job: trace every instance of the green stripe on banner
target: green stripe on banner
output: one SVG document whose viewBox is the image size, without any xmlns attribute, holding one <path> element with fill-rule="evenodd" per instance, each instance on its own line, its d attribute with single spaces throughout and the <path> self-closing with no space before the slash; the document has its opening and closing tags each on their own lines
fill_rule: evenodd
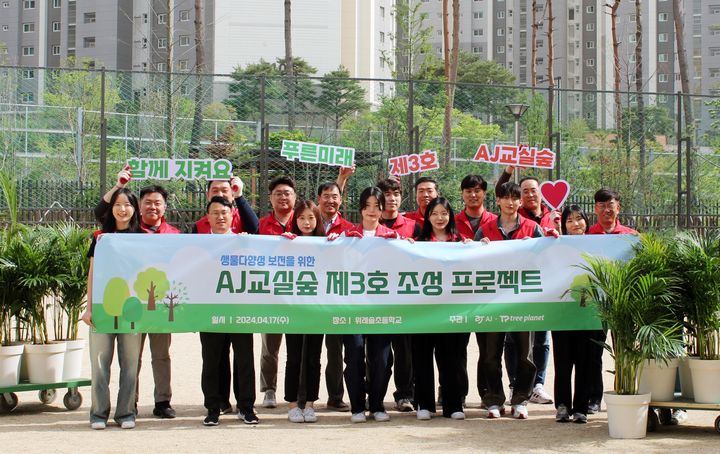
<svg viewBox="0 0 720 454">
<path fill-rule="evenodd" d="M 594 307 L 583 306 L 574 302 L 533 303 L 443 304 L 312 305 L 292 304 L 182 304 L 173 308 L 173 321 L 169 321 L 170 313 L 168 306 L 158 305 L 156 311 L 144 311 L 141 319 L 137 320 L 133 327 L 123 317 L 118 317 L 118 330 L 106 330 L 110 332 L 191 332 L 200 331 L 217 332 L 357 334 L 441 332 L 493 332 L 600 329 L 600 325 Z M 94 323 L 112 327 L 115 321 L 99 307 L 94 307 Z"/>
</svg>

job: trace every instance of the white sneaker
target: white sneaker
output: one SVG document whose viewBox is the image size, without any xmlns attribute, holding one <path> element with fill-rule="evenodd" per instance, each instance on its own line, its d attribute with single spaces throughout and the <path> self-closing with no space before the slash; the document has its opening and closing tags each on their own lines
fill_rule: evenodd
<svg viewBox="0 0 720 454">
<path fill-rule="evenodd" d="M 501 417 L 501 414 L 499 406 L 495 405 L 493 405 L 487 408 L 487 418 L 492 419 L 497 419 Z"/>
<path fill-rule="evenodd" d="M 390 416 L 384 411 L 374 412 L 373 416 L 376 422 L 386 422 L 390 420 Z"/>
<path fill-rule="evenodd" d="M 317 417 L 313 407 L 307 407 L 303 409 L 302 414 L 305 422 L 308 423 L 312 423 L 317 422 Z"/>
<path fill-rule="evenodd" d="M 416 415 L 418 420 L 430 420 L 432 417 L 431 412 L 428 410 L 422 409 L 418 409 L 417 411 L 417 415 Z"/>
<path fill-rule="evenodd" d="M 354 423 L 365 423 L 367 420 L 366 416 L 364 412 L 360 412 L 362 413 L 353 413 L 351 416 L 351 422 Z"/>
<path fill-rule="evenodd" d="M 275 391 L 273 390 L 267 390 L 265 393 L 262 405 L 262 407 L 267 408 L 276 408 L 277 404 L 276 400 Z"/>
<path fill-rule="evenodd" d="M 552 404 L 553 400 L 551 396 L 545 391 L 542 384 L 537 384 L 534 388 L 529 401 L 533 403 L 544 404 Z"/>
<path fill-rule="evenodd" d="M 104 421 L 98 421 L 91 423 L 91 429 L 96 430 L 102 430 L 106 428 L 106 422 Z"/>
<path fill-rule="evenodd" d="M 456 411 L 458 412 L 453 412 L 451 415 L 451 419 L 458 420 L 464 420 L 465 418 L 465 413 L 461 411 Z"/>
<path fill-rule="evenodd" d="M 303 410 L 298 407 L 295 407 L 288 410 L 288 419 L 290 422 L 297 423 L 301 423 L 305 422 L 304 416 L 303 414 Z"/>
<path fill-rule="evenodd" d="M 528 419 L 528 411 L 526 406 L 521 404 L 517 404 L 519 405 L 514 405 L 513 404 L 511 413 L 514 419 Z"/>
<path fill-rule="evenodd" d="M 126 420 L 121 423 L 121 428 L 124 429 L 134 429 L 136 425 L 134 420 Z"/>
</svg>

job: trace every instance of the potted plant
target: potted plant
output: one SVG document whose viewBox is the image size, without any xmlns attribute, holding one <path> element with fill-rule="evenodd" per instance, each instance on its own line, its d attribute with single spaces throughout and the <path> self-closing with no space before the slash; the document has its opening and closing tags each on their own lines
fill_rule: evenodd
<svg viewBox="0 0 720 454">
<path fill-rule="evenodd" d="M 641 252 L 648 241 L 641 236 L 641 240 L 634 248 L 637 255 L 626 262 L 610 260 L 602 257 L 586 257 L 587 264 L 579 266 L 590 274 L 588 285 L 583 290 L 596 307 L 604 328 L 610 330 L 611 343 L 604 345 L 615 361 L 614 391 L 605 393 L 608 411 L 608 423 L 610 436 L 614 438 L 641 438 L 645 436 L 650 393 L 638 394 L 640 376 L 644 361 L 650 359 L 666 361 L 683 353 L 682 325 L 668 312 L 657 307 L 671 307 L 677 298 L 679 286 L 676 280 L 650 268 L 647 255 Z"/>
<path fill-rule="evenodd" d="M 720 403 L 720 388 L 716 385 L 720 375 L 720 289 L 717 284 L 720 280 L 720 236 L 716 233 L 681 232 L 676 236 L 673 257 L 673 268 L 682 281 L 681 301 L 687 323 L 689 339 L 692 343 L 692 350 L 697 356 L 688 359 L 693 396 L 697 403 Z"/>
<path fill-rule="evenodd" d="M 81 377 L 83 351 L 86 343 L 85 339 L 78 339 L 78 323 L 86 304 L 87 283 L 89 267 L 89 261 L 87 254 L 90 242 L 90 232 L 72 223 L 63 223 L 54 227 L 54 233 L 57 239 L 56 263 L 60 268 L 57 275 L 59 280 L 55 293 L 56 298 L 55 325 L 56 339 L 65 340 L 67 344 L 63 370 L 63 380 Z"/>
</svg>

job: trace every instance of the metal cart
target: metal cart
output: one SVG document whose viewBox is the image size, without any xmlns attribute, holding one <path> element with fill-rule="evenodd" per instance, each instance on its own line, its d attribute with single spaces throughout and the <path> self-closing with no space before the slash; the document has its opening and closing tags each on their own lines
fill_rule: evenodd
<svg viewBox="0 0 720 454">
<path fill-rule="evenodd" d="M 90 386 L 91 382 L 90 379 L 78 378 L 55 383 L 47 384 L 21 383 L 15 386 L 5 387 L 0 387 L 0 413 L 13 411 L 17 407 L 19 400 L 16 392 L 38 391 L 38 397 L 41 402 L 45 404 L 51 404 L 57 397 L 57 389 L 63 388 L 67 388 L 67 392 L 63 398 L 63 404 L 69 410 L 74 410 L 80 407 L 82 403 L 82 396 L 78 390 L 79 387 Z"/>
<path fill-rule="evenodd" d="M 667 409 L 690 410 L 700 410 L 720 412 L 720 404 L 711 404 L 697 403 L 692 400 L 683 398 L 678 395 L 677 394 L 674 400 L 665 402 L 655 401 L 651 401 L 649 405 L 650 410 L 667 408 Z M 655 432 L 660 425 L 657 413 L 654 411 L 649 411 L 648 416 L 647 429 L 651 432 Z M 714 426 L 717 432 L 720 433 L 720 415 L 714 420 Z"/>
</svg>

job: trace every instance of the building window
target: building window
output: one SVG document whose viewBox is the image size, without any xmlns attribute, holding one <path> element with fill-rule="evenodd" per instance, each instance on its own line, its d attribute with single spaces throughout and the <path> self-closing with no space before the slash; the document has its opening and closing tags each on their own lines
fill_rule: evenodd
<svg viewBox="0 0 720 454">
<path fill-rule="evenodd" d="M 158 47 L 159 49 L 163 49 L 167 48 L 167 38 L 158 38 Z"/>
<path fill-rule="evenodd" d="M 26 9 L 35 9 L 35 0 L 24 0 L 23 5 L 25 10 Z"/>
<path fill-rule="evenodd" d="M 143 23 L 148 23 L 148 15 L 147 13 L 143 13 L 142 15 Z"/>
<path fill-rule="evenodd" d="M 384 69 L 385 67 L 385 61 L 383 57 L 381 56 L 380 55 L 379 61 L 379 65 L 381 69 Z"/>
<path fill-rule="evenodd" d="M 483 36 L 484 32 L 483 33 L 483 29 L 474 29 L 473 31 L 473 35 L 476 36 Z"/>
<path fill-rule="evenodd" d="M 505 52 L 505 46 L 497 46 L 496 49 L 496 53 L 499 54 L 504 54 Z"/>
<path fill-rule="evenodd" d="M 95 45 L 96 41 L 95 37 L 85 37 L 83 41 L 83 47 L 86 48 L 95 48 Z"/>
<path fill-rule="evenodd" d="M 667 22 L 669 18 L 669 14 L 664 12 L 658 14 L 658 21 L 661 22 Z"/>
<path fill-rule="evenodd" d="M 635 14 L 631 14 L 629 17 L 629 22 L 634 23 L 637 21 L 637 15 Z"/>
<path fill-rule="evenodd" d="M 380 17 L 384 18 L 385 16 L 385 7 L 381 6 L 379 7 L 380 11 Z"/>
<path fill-rule="evenodd" d="M 161 14 L 157 14 L 157 24 L 162 25 L 167 23 L 166 17 L 167 19 L 167 15 L 163 13 L 159 13 Z"/>
<path fill-rule="evenodd" d="M 53 8 L 60 8 L 61 6 L 61 0 L 53 0 Z"/>
<path fill-rule="evenodd" d="M 186 71 L 188 68 L 188 60 L 179 60 L 178 63 L 178 69 L 182 71 Z"/>
<path fill-rule="evenodd" d="M 710 8 L 710 14 L 720 14 L 720 5 L 711 5 Z"/>
<path fill-rule="evenodd" d="M 166 63 L 162 62 L 164 63 L 157 63 L 156 65 L 157 71 L 164 72 L 166 71 Z"/>
<path fill-rule="evenodd" d="M 595 65 L 595 60 L 593 59 L 586 59 L 585 62 L 586 66 L 590 67 L 594 67 Z"/>
<path fill-rule="evenodd" d="M 628 37 L 628 41 L 631 43 L 635 43 L 637 42 L 636 35 L 634 34 L 630 34 Z"/>
<path fill-rule="evenodd" d="M 60 32 L 61 30 L 61 23 L 57 21 L 54 21 L 52 24 L 52 31 L 55 32 Z"/>
<path fill-rule="evenodd" d="M 587 23 L 585 29 L 585 30 L 590 32 L 595 30 L 595 24 L 593 23 Z"/>
<path fill-rule="evenodd" d="M 483 18 L 483 12 L 481 11 L 477 11 L 476 13 L 475 11 L 473 15 L 474 19 L 479 19 Z"/>
<path fill-rule="evenodd" d="M 477 46 L 473 46 L 475 47 L 472 47 L 472 52 L 478 54 L 481 52 L 481 48 Z"/>
<path fill-rule="evenodd" d="M 24 92 L 20 93 L 20 99 L 21 103 L 32 103 L 34 100 L 34 96 L 32 92 Z"/>
<path fill-rule="evenodd" d="M 542 57 L 537 57 L 536 60 L 536 64 L 538 65 L 542 65 L 544 62 L 544 58 Z M 540 77 L 541 80 L 544 77 Z"/>
<path fill-rule="evenodd" d="M 593 41 L 587 41 L 586 44 L 586 48 L 589 49 L 594 49 L 595 47 L 595 42 Z"/>
<path fill-rule="evenodd" d="M 185 47 L 190 45 L 190 36 L 188 35 L 180 35 L 180 37 L 179 42 L 180 46 Z"/>
<path fill-rule="evenodd" d="M 595 12 L 595 7 L 591 5 L 586 7 L 586 13 L 589 14 L 594 14 Z"/>
<path fill-rule="evenodd" d="M 26 47 L 24 47 L 22 48 L 23 56 L 33 56 L 35 55 L 35 51 L 34 47 L 30 46 Z"/>
<path fill-rule="evenodd" d="M 9 26 L 7 25 L 2 25 L 2 31 L 5 32 L 9 30 Z"/>
<path fill-rule="evenodd" d="M 658 54 L 658 62 L 665 63 L 663 62 L 668 62 L 668 54 L 666 53 L 662 53 Z M 717 54 L 720 55 L 720 53 Z"/>
<path fill-rule="evenodd" d="M 498 11 L 497 14 L 497 18 L 500 19 L 504 19 L 505 17 L 505 11 Z"/>
<path fill-rule="evenodd" d="M 667 97 L 668 96 L 660 94 L 662 95 L 658 95 L 657 100 L 659 101 L 657 102 L 663 103 L 667 102 Z"/>
<path fill-rule="evenodd" d="M 536 43 L 536 47 L 539 48 L 543 48 L 544 46 L 544 44 L 543 40 L 537 40 Z"/>
<path fill-rule="evenodd" d="M 181 10 L 179 14 L 179 20 L 183 22 L 189 21 L 190 19 L 190 11 L 188 10 Z"/>
<path fill-rule="evenodd" d="M 385 41 L 385 33 L 383 32 L 379 32 L 379 39 L 380 43 L 384 43 Z"/>
<path fill-rule="evenodd" d="M 630 64 L 631 63 L 635 63 L 636 61 L 636 57 L 634 53 L 630 55 L 628 60 Z"/>
<path fill-rule="evenodd" d="M 378 86 L 379 90 L 379 95 L 384 95 L 385 93 L 385 85 L 383 82 L 379 82 Z"/>
<path fill-rule="evenodd" d="M 668 34 L 666 33 L 659 33 L 658 36 L 658 42 L 668 42 Z"/>
<path fill-rule="evenodd" d="M 505 31 L 504 28 L 498 28 L 496 32 L 497 36 L 503 36 L 505 35 Z"/>
<path fill-rule="evenodd" d="M 88 24 L 89 23 L 95 23 L 96 21 L 96 13 L 94 12 L 86 12 L 88 13 L 84 13 L 84 23 Z"/>
<path fill-rule="evenodd" d="M 61 55 L 60 54 L 60 49 L 61 49 L 59 45 L 53 45 L 51 49 L 52 55 L 57 56 Z"/>
<path fill-rule="evenodd" d="M 595 82 L 595 78 L 592 76 L 588 76 L 587 78 L 586 76 L 585 83 L 588 84 L 594 84 Z"/>
<path fill-rule="evenodd" d="M 668 81 L 668 75 L 666 74 L 658 74 L 658 82 L 663 83 L 669 82 Z"/>
<path fill-rule="evenodd" d="M 35 78 L 35 74 L 34 70 L 23 70 L 22 73 L 22 78 L 25 79 L 33 79 Z"/>
<path fill-rule="evenodd" d="M 23 26 L 23 32 L 26 33 L 30 33 L 35 31 L 35 24 L 33 23 L 24 23 Z"/>
</svg>

